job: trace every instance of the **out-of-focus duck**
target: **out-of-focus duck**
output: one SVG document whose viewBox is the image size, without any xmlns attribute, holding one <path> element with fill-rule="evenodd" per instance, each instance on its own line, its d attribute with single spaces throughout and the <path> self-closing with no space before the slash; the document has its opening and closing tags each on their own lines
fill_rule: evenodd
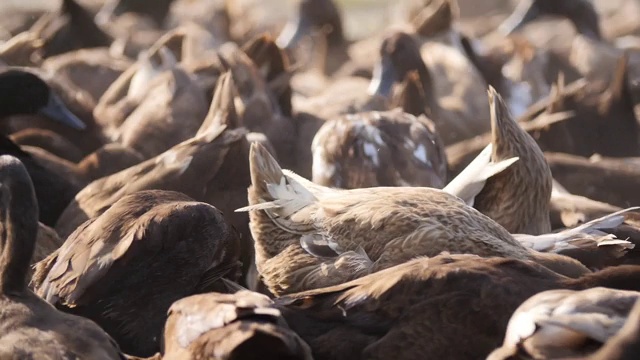
<svg viewBox="0 0 640 360">
<path fill-rule="evenodd" d="M 9 116 L 23 114 L 42 114 L 49 119 L 80 129 L 85 127 L 84 123 L 68 110 L 59 97 L 41 78 L 31 72 L 15 69 L 10 69 L 0 73 L 0 119 L 5 119 Z M 64 209 L 79 189 L 65 179 L 46 169 L 15 144 L 7 137 L 3 135 L 0 139 L 2 153 L 12 155 L 21 159 L 31 176 L 38 200 L 40 214 L 39 219 L 46 225 L 53 226 Z"/>
<path fill-rule="evenodd" d="M 253 143 L 250 157 L 252 186 L 249 190 L 249 207 L 240 210 L 250 210 L 251 229 L 255 243 L 257 268 L 270 290 L 277 295 L 339 283 L 404 262 L 418 256 L 434 256 L 443 251 L 520 259 L 534 259 L 558 271 L 575 276 L 589 270 L 573 259 L 529 251 L 511 236 L 505 229 L 458 198 L 443 191 L 431 188 L 389 187 L 342 190 L 327 188 L 313 183 L 289 171 L 284 171 L 262 146 Z M 336 265 L 343 264 L 342 274 L 327 275 L 326 257 Z M 360 256 L 361 262 L 346 259 Z"/>
<path fill-rule="evenodd" d="M 333 0 L 301 0 L 298 4 L 296 15 L 283 28 L 277 40 L 277 46 L 287 50 L 293 50 L 303 37 L 311 35 L 316 42 L 314 49 L 317 56 L 310 56 L 306 59 L 298 59 L 298 61 L 307 61 L 311 67 L 316 66 L 320 73 L 330 76 L 337 72 L 344 64 L 350 60 L 349 49 L 350 43 L 345 37 L 340 11 Z M 317 61 L 318 57 L 322 60 Z"/>
<path fill-rule="evenodd" d="M 97 325 L 88 319 L 60 312 L 27 289 L 27 277 L 30 261 L 33 255 L 38 231 L 38 205 L 32 183 L 27 170 L 18 159 L 10 156 L 0 156 L 0 204 L 2 208 L 0 219 L 3 227 L 0 274 L 0 303 L 3 309 L 0 319 L 0 356 L 4 358 L 58 358 L 62 354 L 69 357 L 107 360 L 119 360 L 124 358 L 115 342 Z"/>
<path fill-rule="evenodd" d="M 170 308 L 164 334 L 164 342 L 163 359 L 184 360 L 206 358 L 223 359 L 221 358 L 311 360 L 312 356 L 308 345 L 289 329 L 280 312 L 269 298 L 263 295 L 247 291 L 240 291 L 234 294 L 225 294 L 213 293 L 191 296 L 175 302 Z"/>
<path fill-rule="evenodd" d="M 313 182 L 328 187 L 350 189 L 381 186 L 423 186 L 441 188 L 446 184 L 447 164 L 443 145 L 432 122 L 423 115 L 416 117 L 397 109 L 389 112 L 367 112 L 348 115 L 326 122 L 316 134 L 312 144 L 313 160 Z"/>
<path fill-rule="evenodd" d="M 62 237 L 66 237 L 85 221 L 98 216 L 124 196 L 142 190 L 161 189 L 182 192 L 197 200 L 201 201 L 206 192 L 209 182 L 215 179 L 221 166 L 227 161 L 231 161 L 235 154 L 229 153 L 229 149 L 238 141 L 243 141 L 246 132 L 243 128 L 233 129 L 230 124 L 225 124 L 226 119 L 220 119 L 203 134 L 183 142 L 153 158 L 109 176 L 97 180 L 91 183 L 79 192 L 65 210 L 56 225 L 56 230 Z"/>
<path fill-rule="evenodd" d="M 491 354 L 487 360 L 535 358 L 555 359 L 589 355 L 603 345 L 623 327 L 633 307 L 640 298 L 640 292 L 617 290 L 598 287 L 582 291 L 558 290 L 547 291 L 536 295 L 524 302 L 515 312 L 510 320 L 502 347 Z"/>
<path fill-rule="evenodd" d="M 125 352 L 140 356 L 149 356 L 158 351 L 161 334 L 167 311 L 174 301 L 193 294 L 223 287 L 215 284 L 225 274 L 235 281 L 237 275 L 238 239 L 233 229 L 227 225 L 220 211 L 208 204 L 197 202 L 183 194 L 168 191 L 148 190 L 125 196 L 99 216 L 87 221 L 68 237 L 62 247 L 37 265 L 33 281 L 38 294 L 50 303 L 65 311 L 91 318 L 115 338 Z"/>
<path fill-rule="evenodd" d="M 456 28 L 455 22 L 459 16 L 459 9 L 456 0 L 440 0 L 432 2 L 421 10 L 412 21 L 416 29 L 416 33 L 420 46 L 420 52 L 427 67 L 432 73 L 435 95 L 444 110 L 453 114 L 464 124 L 471 135 L 457 134 L 455 141 L 460 141 L 483 133 L 489 129 L 488 106 L 484 98 L 487 85 L 486 81 L 478 69 L 474 64 L 468 52 L 471 47 L 469 39 L 464 38 Z M 445 140 L 446 144 L 452 143 Z"/>
<path fill-rule="evenodd" d="M 102 47 L 109 47 L 114 39 L 94 23 L 92 14 L 75 0 L 63 0 L 61 7 L 58 12 L 46 13 L 28 30 L 38 35 L 42 42 L 40 50 L 41 57 L 45 58 L 74 50 Z"/>
<path fill-rule="evenodd" d="M 417 112 L 417 116 L 424 113 L 436 124 L 436 129 L 445 143 L 450 139 L 450 134 L 458 131 L 461 124 L 443 114 L 437 101 L 433 96 L 433 85 L 430 74 L 422 60 L 416 45 L 409 34 L 394 31 L 387 34 L 379 48 L 379 58 L 374 72 L 374 76 L 369 82 L 361 78 L 346 78 L 338 80 L 320 94 L 311 98 L 305 99 L 294 98 L 295 117 L 298 133 L 296 148 L 297 156 L 295 170 L 305 177 L 311 178 L 312 156 L 309 146 L 317 132 L 325 121 L 334 119 L 346 114 L 355 114 L 368 111 L 385 111 L 401 105 L 408 105 L 406 111 Z M 394 85 L 411 83 L 411 87 L 400 89 Z M 406 101 L 412 97 L 418 100 L 414 101 Z"/>
</svg>

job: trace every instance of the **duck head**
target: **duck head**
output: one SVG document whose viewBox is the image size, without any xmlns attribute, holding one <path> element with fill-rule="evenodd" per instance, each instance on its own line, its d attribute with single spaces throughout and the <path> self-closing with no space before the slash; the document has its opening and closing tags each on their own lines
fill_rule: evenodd
<svg viewBox="0 0 640 360">
<path fill-rule="evenodd" d="M 431 87 L 430 83 L 431 77 L 422 59 L 417 45 L 412 37 L 406 33 L 397 31 L 390 34 L 384 39 L 380 48 L 380 61 L 374 66 L 373 76 L 368 91 L 370 95 L 377 94 L 387 97 L 391 95 L 394 84 L 403 81 L 410 71 L 417 71 L 423 83 L 423 87 L 427 92 Z"/>
<path fill-rule="evenodd" d="M 325 33 L 328 44 L 330 45 L 344 40 L 342 25 L 342 21 L 339 10 L 332 0 L 301 0 L 298 7 L 298 12 L 295 18 L 289 21 L 281 32 L 275 43 L 280 47 L 286 49 L 291 49 L 305 36 L 310 34 L 315 31 L 321 31 Z"/>
<path fill-rule="evenodd" d="M 43 79 L 31 72 L 16 69 L 12 69 L 0 73 L 0 118 L 8 117 L 12 115 L 33 114 L 39 114 L 75 129 L 85 129 L 86 125 L 75 115 L 71 112 Z"/>
<path fill-rule="evenodd" d="M 508 35 L 520 29 L 527 24 L 537 19 L 546 15 L 563 17 L 569 19 L 574 25 L 579 33 L 585 36 L 599 40 L 601 39 L 601 34 L 599 24 L 599 18 L 595 8 L 591 1 L 585 0 L 522 0 L 510 17 L 500 25 L 499 31 L 506 35 Z"/>
<path fill-rule="evenodd" d="M 174 0 L 158 0 L 154 1 L 140 0 L 107 0 L 95 18 L 96 22 L 101 25 L 109 23 L 113 18 L 126 13 L 133 13 L 151 18 L 158 27 L 162 26 L 168 15 L 172 4 Z"/>
</svg>

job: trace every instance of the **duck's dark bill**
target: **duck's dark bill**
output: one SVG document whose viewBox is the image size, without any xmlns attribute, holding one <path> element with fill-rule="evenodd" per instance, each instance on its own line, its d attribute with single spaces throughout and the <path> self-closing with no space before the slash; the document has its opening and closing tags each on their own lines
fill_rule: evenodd
<svg viewBox="0 0 640 360">
<path fill-rule="evenodd" d="M 384 55 L 380 62 L 375 65 L 371 82 L 368 89 L 369 94 L 375 94 L 387 97 L 391 94 L 396 75 L 395 70 L 391 61 L 388 56 Z"/>
<path fill-rule="evenodd" d="M 296 20 L 288 22 L 276 40 L 276 44 L 281 48 L 285 49 L 289 49 L 295 46 L 303 37 L 309 30 L 311 25 L 308 20 L 302 17 L 298 17 Z"/>
<path fill-rule="evenodd" d="M 499 30 L 502 34 L 509 35 L 516 31 L 520 29 L 528 23 L 534 20 L 540 16 L 541 12 L 540 8 L 535 1 L 529 0 L 525 0 L 520 2 L 520 3 L 512 15 L 508 18 L 500 25 Z"/>
<path fill-rule="evenodd" d="M 68 126 L 75 129 L 82 130 L 86 128 L 86 124 L 70 111 L 57 95 L 51 93 L 49 100 L 46 106 L 39 111 L 40 114 L 45 116 L 55 121 L 59 122 Z"/>
</svg>

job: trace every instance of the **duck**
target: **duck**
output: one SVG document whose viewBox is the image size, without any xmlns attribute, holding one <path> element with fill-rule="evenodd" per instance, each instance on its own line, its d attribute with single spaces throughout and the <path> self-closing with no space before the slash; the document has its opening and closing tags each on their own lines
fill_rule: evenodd
<svg viewBox="0 0 640 360">
<path fill-rule="evenodd" d="M 561 256 L 532 252 L 515 240 L 509 232 L 497 223 L 468 205 L 461 199 L 442 190 L 424 187 L 379 187 L 347 190 L 327 188 L 313 183 L 288 170 L 282 170 L 273 157 L 260 144 L 251 144 L 250 163 L 252 185 L 249 189 L 249 206 L 235 211 L 250 211 L 250 226 L 255 244 L 257 269 L 270 291 L 276 296 L 339 283 L 407 261 L 417 256 L 434 256 L 443 251 L 476 254 L 482 256 L 500 256 L 517 259 L 535 259 L 565 274 L 576 276 L 588 272 L 587 268 L 575 260 Z M 325 258 L 336 265 L 343 264 L 342 276 L 327 276 Z"/>
<path fill-rule="evenodd" d="M 109 47 L 113 41 L 112 37 L 104 31 L 94 22 L 92 14 L 75 0 L 62 0 L 61 6 L 57 12 L 52 12 L 46 13 L 36 21 L 28 31 L 35 33 L 42 41 L 42 45 L 40 49 L 40 55 L 44 58 L 68 52 L 73 50 L 90 48 Z"/>
<path fill-rule="evenodd" d="M 86 48 L 48 57 L 42 61 L 41 68 L 45 71 L 56 74 L 56 77 L 65 79 L 64 81 L 74 85 L 76 88 L 81 89 L 91 98 L 91 102 L 97 104 L 108 88 L 117 78 L 131 66 L 133 60 L 123 57 L 118 57 L 114 56 L 105 48 Z M 92 81 L 85 81 L 90 77 Z"/>
<path fill-rule="evenodd" d="M 325 54 L 319 54 L 324 59 L 317 62 L 319 66 L 319 72 L 329 77 L 337 73 L 343 65 L 351 60 L 349 49 L 350 43 L 345 37 L 340 11 L 333 0 L 301 0 L 297 5 L 297 10 L 295 16 L 287 22 L 277 38 L 276 42 L 279 47 L 288 51 L 292 51 L 306 35 L 315 35 L 314 40 L 318 41 L 317 48 L 324 50 Z"/>
<path fill-rule="evenodd" d="M 392 31 L 387 34 L 379 48 L 379 55 L 374 72 L 374 76 L 370 81 L 355 77 L 343 78 L 335 81 L 320 94 L 306 99 L 294 98 L 292 102 L 295 110 L 294 118 L 297 128 L 296 158 L 294 170 L 304 177 L 312 178 L 313 155 L 309 146 L 314 137 L 325 122 L 347 115 L 375 111 L 385 111 L 392 110 L 405 103 L 405 99 L 413 97 L 418 98 L 420 105 L 410 102 L 406 110 L 414 110 L 418 112 L 416 116 L 423 114 L 435 124 L 436 129 L 445 145 L 450 138 L 450 134 L 458 129 L 458 123 L 452 122 L 441 111 L 436 99 L 431 96 L 433 88 L 432 79 L 420 56 L 417 46 L 409 34 L 398 31 Z M 417 82 L 407 90 L 405 84 L 411 81 L 412 72 L 417 72 L 418 80 L 412 80 Z"/>
<path fill-rule="evenodd" d="M 64 311 L 92 319 L 116 340 L 124 352 L 138 356 L 151 356 L 158 351 L 167 311 L 173 302 L 186 296 L 220 287 L 215 284 L 222 275 L 237 279 L 238 240 L 234 231 L 225 221 L 220 211 L 211 205 L 195 201 L 182 193 L 158 190 L 144 190 L 124 196 L 103 213 L 85 222 L 72 233 L 58 250 L 37 264 L 33 280 L 38 295 L 51 304 Z"/>
<path fill-rule="evenodd" d="M 327 187 L 349 189 L 384 186 L 423 186 L 443 189 L 447 179 L 447 164 L 444 146 L 437 133 L 434 124 L 424 115 L 416 117 L 399 109 L 383 112 L 364 112 L 348 115 L 325 122 L 316 134 L 311 145 L 313 156 L 312 182 Z"/>
<path fill-rule="evenodd" d="M 137 151 L 147 158 L 153 157 L 179 143 L 192 137 L 200 126 L 207 110 L 207 101 L 203 92 L 191 74 L 177 63 L 173 54 L 166 47 L 160 47 L 157 51 L 142 55 L 139 63 L 132 66 L 132 71 L 126 71 L 109 88 L 94 111 L 98 122 L 105 127 L 105 131 L 111 139 Z M 157 65 L 153 63 L 156 56 L 161 58 L 161 63 Z"/>
<path fill-rule="evenodd" d="M 437 358 L 454 359 L 473 359 L 484 358 L 500 345 L 508 327 L 509 320 L 516 309 L 529 298 L 544 291 L 557 289 L 580 290 L 601 287 L 638 292 L 639 267 L 630 265 L 609 268 L 573 279 L 562 276 L 532 261 L 494 257 L 485 258 L 470 254 L 452 254 L 444 253 L 433 257 L 420 257 L 342 284 L 280 296 L 274 300 L 289 325 L 311 348 L 315 359 L 389 358 L 414 359 L 426 354 Z"/>
<path fill-rule="evenodd" d="M 217 122 L 213 122 L 211 127 L 202 134 L 185 141 L 155 157 L 111 175 L 95 180 L 78 192 L 63 212 L 53 228 L 65 239 L 79 226 L 87 220 L 99 216 L 124 196 L 143 190 L 168 190 L 181 192 L 197 200 L 203 200 L 210 182 L 214 179 L 223 164 L 235 157 L 228 152 L 235 143 L 245 140 L 246 129 L 242 128 L 232 128 L 232 124 L 228 124 L 219 116 Z"/>
<path fill-rule="evenodd" d="M 38 236 L 38 203 L 28 171 L 18 158 L 3 154 L 0 158 L 0 184 L 2 214 L 0 218 L 3 227 L 2 264 L 0 268 L 0 301 L 3 310 L 0 319 L 0 356 L 6 358 L 33 358 L 37 357 L 56 358 L 63 354 L 68 357 L 107 360 L 116 360 L 125 359 L 118 345 L 108 334 L 92 321 L 79 316 L 62 313 L 40 298 L 27 288 L 27 274 Z"/>
<path fill-rule="evenodd" d="M 98 101 L 93 111 L 93 115 L 97 124 L 108 137 L 115 138 L 118 129 L 139 105 L 149 91 L 154 80 L 162 73 L 176 67 L 177 61 L 174 54 L 166 47 L 162 46 L 140 54 L 136 62 L 132 64 L 114 81 L 110 84 Z M 155 86 L 160 87 L 160 82 Z"/>
<path fill-rule="evenodd" d="M 85 129 L 85 124 L 67 108 L 60 98 L 42 78 L 31 72 L 24 70 L 11 68 L 0 73 L 0 119 L 22 114 L 41 114 L 50 121 L 54 121 L 76 129 Z M 2 152 L 19 158 L 28 170 L 34 185 L 39 204 L 40 221 L 49 226 L 54 226 L 56 221 L 66 206 L 80 189 L 75 187 L 63 178 L 47 170 L 6 136 L 2 134 L 0 141 Z"/>
<path fill-rule="evenodd" d="M 419 12 L 413 20 L 416 36 L 423 61 L 432 73 L 435 95 L 444 111 L 451 113 L 450 119 L 457 116 L 458 122 L 466 124 L 466 133 L 458 134 L 450 143 L 458 142 L 486 132 L 489 128 L 489 123 L 486 118 L 478 117 L 482 114 L 488 114 L 488 104 L 484 101 L 484 95 L 488 84 L 482 74 L 474 64 L 469 54 L 471 41 L 461 34 L 456 27 L 456 21 L 459 16 L 459 7 L 456 0 L 440 0 L 431 2 Z M 448 145 L 449 141 L 444 142 Z"/>
<path fill-rule="evenodd" d="M 309 346 L 295 333 L 289 329 L 280 312 L 267 296 L 244 290 L 233 294 L 211 293 L 195 295 L 178 300 L 171 305 L 165 327 L 163 359 L 179 359 L 183 360 L 207 358 L 218 359 L 232 358 L 255 359 L 293 359 L 308 360 L 313 359 Z M 261 347 L 259 351 L 255 351 L 257 346 Z"/>
<path fill-rule="evenodd" d="M 586 356 L 594 352 L 623 328 L 631 310 L 640 298 L 640 292 L 609 289 L 601 287 L 597 287 L 579 291 L 571 290 L 551 290 L 534 295 L 519 306 L 509 321 L 503 345 L 489 356 L 487 360 L 530 358 L 572 358 L 576 356 Z"/>
<path fill-rule="evenodd" d="M 220 49 L 219 53 L 223 61 L 227 63 L 225 72 L 230 70 L 235 91 L 235 107 L 244 125 L 249 131 L 265 134 L 276 150 L 278 157 L 289 164 L 293 161 L 292 156 L 296 136 L 296 124 L 292 116 L 291 89 L 288 81 L 290 76 L 286 57 L 270 37 L 261 36 L 251 40 L 241 48 L 227 44 Z"/>
<path fill-rule="evenodd" d="M 522 233 L 534 235 L 549 233 L 551 229 L 549 210 L 552 187 L 552 178 L 551 171 L 542 151 L 536 142 L 527 132 L 522 129 L 511 115 L 506 103 L 493 87 L 489 87 L 488 94 L 489 98 L 492 135 L 491 146 L 491 162 L 498 163 L 514 158 L 519 159 L 507 168 L 485 180 L 482 189 L 474 196 L 467 194 L 463 196 L 465 201 L 484 214 L 496 221 L 511 233 Z M 465 188 L 457 183 L 465 181 L 467 174 L 463 171 L 457 180 L 452 181 L 445 190 L 456 195 Z"/>
</svg>

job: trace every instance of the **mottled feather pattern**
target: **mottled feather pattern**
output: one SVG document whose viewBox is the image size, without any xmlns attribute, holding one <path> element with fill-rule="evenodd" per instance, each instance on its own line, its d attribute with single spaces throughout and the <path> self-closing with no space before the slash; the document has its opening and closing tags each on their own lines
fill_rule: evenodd
<svg viewBox="0 0 640 360">
<path fill-rule="evenodd" d="M 348 189 L 381 186 L 425 186 L 441 188 L 446 180 L 446 158 L 442 144 L 432 123 L 423 116 L 417 118 L 398 109 L 382 112 L 373 111 L 346 115 L 326 122 L 314 137 L 312 148 L 314 161 L 313 170 L 313 181 L 321 185 Z"/>
<path fill-rule="evenodd" d="M 456 197 L 437 189 L 405 187 L 384 187 L 348 190 L 334 190 L 315 185 L 293 174 L 283 172 L 277 163 L 261 145 L 253 144 L 251 154 L 252 186 L 249 191 L 249 209 L 264 203 L 266 199 L 275 204 L 279 199 L 274 198 L 273 186 L 279 183 L 285 198 L 294 199 L 291 195 L 299 193 L 286 186 L 289 181 L 302 185 L 314 196 L 308 198 L 307 205 L 283 219 L 269 214 L 277 214 L 278 209 L 252 210 L 250 214 L 252 233 L 256 243 L 256 264 L 266 284 L 277 294 L 286 293 L 308 289 L 312 286 L 338 284 L 346 279 L 336 276 L 332 279 L 318 276 L 316 284 L 303 274 L 311 271 L 322 276 L 328 272 L 317 267 L 325 260 L 317 259 L 303 251 L 299 244 L 301 234 L 314 234 L 329 237 L 341 251 L 354 251 L 361 249 L 373 263 L 369 271 L 377 271 L 403 262 L 418 256 L 434 256 L 443 251 L 458 253 L 471 253 L 483 256 L 502 256 L 521 259 L 530 259 L 530 252 L 519 243 L 503 228 Z M 365 271 L 351 274 L 350 278 L 367 274 Z M 303 282 L 290 282 L 301 277 L 307 280 Z"/>
</svg>

